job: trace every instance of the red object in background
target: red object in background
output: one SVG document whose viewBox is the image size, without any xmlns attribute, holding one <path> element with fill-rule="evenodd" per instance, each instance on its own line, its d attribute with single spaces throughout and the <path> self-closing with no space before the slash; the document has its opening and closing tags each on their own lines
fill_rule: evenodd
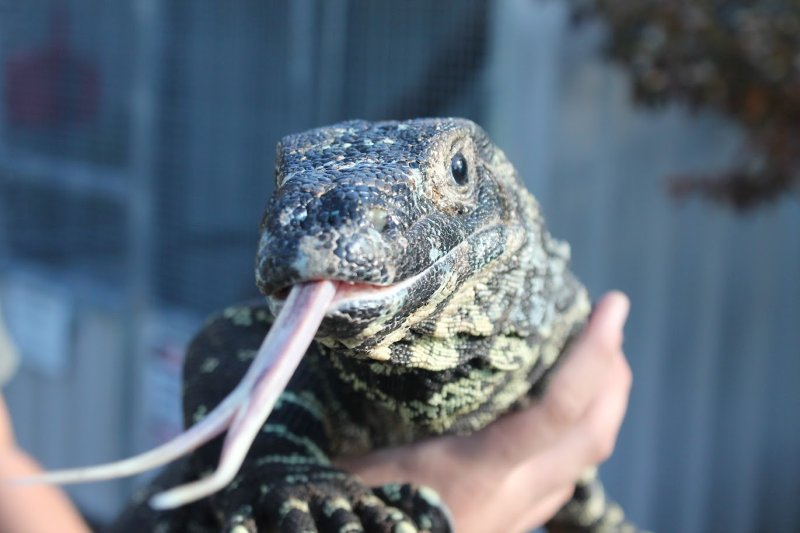
<svg viewBox="0 0 800 533">
<path fill-rule="evenodd" d="M 25 127 L 46 128 L 91 122 L 97 115 L 100 87 L 98 70 L 91 61 L 77 56 L 69 43 L 68 18 L 65 6 L 59 5 L 52 10 L 48 42 L 42 48 L 11 54 L 6 63 L 6 96 L 7 118 L 12 125 Z"/>
</svg>

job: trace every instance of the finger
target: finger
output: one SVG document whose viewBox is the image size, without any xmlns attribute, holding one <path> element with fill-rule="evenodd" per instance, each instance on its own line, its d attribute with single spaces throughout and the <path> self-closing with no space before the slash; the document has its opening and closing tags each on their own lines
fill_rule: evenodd
<svg viewBox="0 0 800 533">
<path fill-rule="evenodd" d="M 558 430 L 568 428 L 582 417 L 603 384 L 603 380 L 615 356 L 621 354 L 623 337 L 623 327 L 629 311 L 629 302 L 626 296 L 619 292 L 611 292 L 598 303 L 586 329 L 567 358 L 564 366 L 553 379 L 551 386 L 542 403 L 549 427 Z"/>
<path fill-rule="evenodd" d="M 612 368 L 596 400 L 590 407 L 583 418 L 560 439 L 543 452 L 532 458 L 515 470 L 507 481 L 509 493 L 529 495 L 528 505 L 534 505 L 551 492 L 566 485 L 573 486 L 587 468 L 601 463 L 611 455 L 626 409 L 631 383 L 631 372 L 624 358 L 621 354 L 612 362 Z"/>
<path fill-rule="evenodd" d="M 470 461 L 466 461 L 458 452 L 459 441 L 464 437 L 445 436 L 420 442 L 415 444 L 380 450 L 371 453 L 366 456 L 333 459 L 334 466 L 358 477 L 368 486 L 380 486 L 395 483 L 420 485 L 430 487 L 444 495 L 458 499 L 465 493 L 480 492 L 483 486 L 495 487 L 494 478 L 490 479 L 483 475 L 483 471 Z"/>
<path fill-rule="evenodd" d="M 428 483 L 428 478 L 436 478 L 438 474 L 446 472 L 447 457 L 442 454 L 446 452 L 439 440 L 446 441 L 446 437 L 444 438 L 396 448 L 381 449 L 364 456 L 333 458 L 333 466 L 357 476 L 368 486 L 379 486 L 391 483 L 412 481 L 422 484 Z"/>
<path fill-rule="evenodd" d="M 578 427 L 571 432 L 570 438 L 584 443 L 586 456 L 590 464 L 595 465 L 602 463 L 610 457 L 613 452 L 617 437 L 626 413 L 632 382 L 632 372 L 624 355 L 620 354 L 613 361 L 608 383 L 595 403 L 590 408 Z"/>
<path fill-rule="evenodd" d="M 558 371 L 541 403 L 529 409 L 503 417 L 471 439 L 465 440 L 463 452 L 482 457 L 482 463 L 491 471 L 501 475 L 547 446 L 580 420 L 597 394 L 615 356 L 621 354 L 622 330 L 629 308 L 629 301 L 623 293 L 611 292 L 600 300 L 585 330 L 568 355 L 562 368 Z"/>
<path fill-rule="evenodd" d="M 571 498 L 574 492 L 574 484 L 569 484 L 558 489 L 525 512 L 521 513 L 521 518 L 517 521 L 515 525 L 507 530 L 510 533 L 520 533 L 534 530 L 542 526 L 556 514 Z"/>
</svg>

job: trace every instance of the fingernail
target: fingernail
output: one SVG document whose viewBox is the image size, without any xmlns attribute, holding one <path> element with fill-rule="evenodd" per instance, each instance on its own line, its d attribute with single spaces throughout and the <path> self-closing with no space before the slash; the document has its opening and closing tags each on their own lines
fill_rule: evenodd
<svg viewBox="0 0 800 533">
<path fill-rule="evenodd" d="M 609 294 L 608 298 L 611 300 L 608 304 L 612 307 L 609 311 L 609 320 L 613 323 L 615 327 L 623 328 L 629 314 L 630 306 L 630 299 L 622 292 L 618 291 L 614 291 Z"/>
</svg>

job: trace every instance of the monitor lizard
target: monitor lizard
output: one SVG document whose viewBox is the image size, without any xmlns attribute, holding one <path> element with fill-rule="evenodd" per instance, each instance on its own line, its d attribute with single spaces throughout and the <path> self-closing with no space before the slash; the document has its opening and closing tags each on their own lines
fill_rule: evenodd
<svg viewBox="0 0 800 533">
<path fill-rule="evenodd" d="M 257 435 L 222 487 L 168 504 L 156 494 L 208 474 L 231 446 L 219 437 L 173 464 L 133 499 L 111 531 L 227 531 L 240 533 L 274 529 L 282 533 L 363 531 L 367 533 L 428 531 L 444 533 L 452 527 L 445 506 L 429 488 L 397 484 L 371 488 L 332 465 L 332 458 L 357 455 L 434 436 L 474 433 L 507 412 L 523 408 L 540 398 L 559 359 L 585 322 L 592 306 L 586 290 L 569 270 L 570 246 L 549 235 L 539 207 L 506 157 L 479 126 L 466 119 L 420 119 L 401 122 L 349 121 L 284 137 L 277 148 L 275 191 L 261 220 L 255 279 L 267 302 L 230 307 L 208 321 L 189 348 L 184 373 L 184 417 L 188 428 L 233 396 L 276 316 L 298 298 L 296 291 L 328 290 L 328 295 L 316 301 L 318 328 L 313 342 Z M 579 482 L 572 499 L 547 525 L 549 532 L 637 532 L 616 504 L 606 499 L 599 481 L 591 473 Z M 236 426 L 236 420 L 216 429 Z"/>
</svg>

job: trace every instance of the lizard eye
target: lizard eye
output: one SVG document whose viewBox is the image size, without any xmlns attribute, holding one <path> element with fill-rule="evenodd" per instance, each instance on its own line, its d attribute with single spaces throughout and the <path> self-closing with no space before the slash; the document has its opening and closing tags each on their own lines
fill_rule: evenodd
<svg viewBox="0 0 800 533">
<path fill-rule="evenodd" d="M 468 180 L 468 167 L 466 159 L 461 152 L 456 153 L 451 162 L 450 168 L 451 174 L 456 184 L 462 186 L 466 184 Z"/>
</svg>

